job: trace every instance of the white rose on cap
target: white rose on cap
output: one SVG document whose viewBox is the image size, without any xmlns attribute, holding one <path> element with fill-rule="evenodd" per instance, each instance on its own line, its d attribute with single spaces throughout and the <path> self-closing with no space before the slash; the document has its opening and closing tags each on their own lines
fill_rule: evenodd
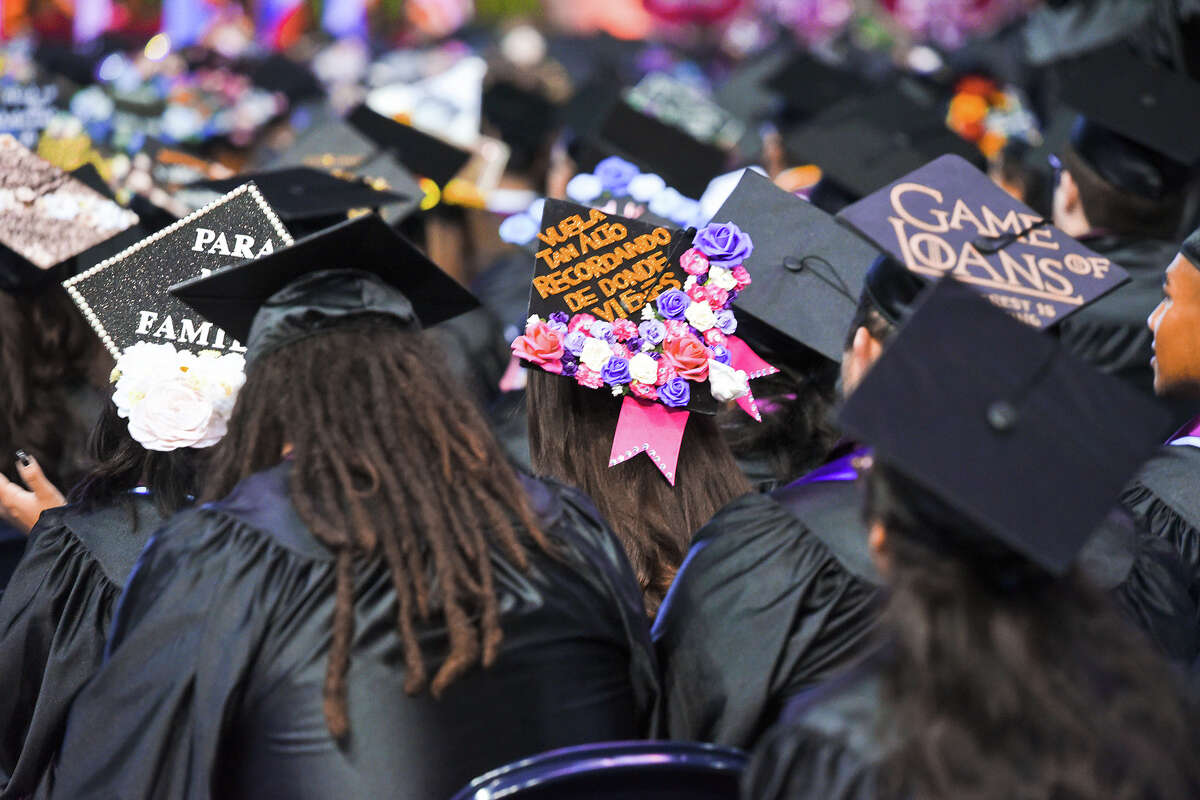
<svg viewBox="0 0 1200 800">
<path fill-rule="evenodd" d="M 744 371 L 736 370 L 729 366 L 714 359 L 710 359 L 708 363 L 710 388 L 713 398 L 719 402 L 724 402 L 742 397 L 749 393 L 748 376 Z"/>
</svg>

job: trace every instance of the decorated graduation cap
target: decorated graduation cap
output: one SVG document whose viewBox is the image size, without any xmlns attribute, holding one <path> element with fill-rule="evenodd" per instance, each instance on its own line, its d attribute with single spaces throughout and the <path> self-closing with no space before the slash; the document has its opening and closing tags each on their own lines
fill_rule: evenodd
<svg viewBox="0 0 1200 800">
<path fill-rule="evenodd" d="M 295 244 L 207 276 L 188 280 L 171 287 L 171 293 L 206 319 L 247 343 L 249 363 L 287 344 L 329 328 L 380 315 L 394 317 L 407 327 L 430 326 L 479 307 L 475 298 L 376 215 L 368 214 L 342 223 L 300 240 Z"/>
<path fill-rule="evenodd" d="M 739 293 L 735 306 L 744 336 L 756 342 L 767 342 L 775 350 L 803 345 L 832 360 L 840 362 L 847 328 L 854 317 L 867 270 L 881 253 L 858 234 L 808 202 L 776 187 L 771 180 L 747 169 L 734 191 L 713 218 L 733 221 L 754 240 L 754 252 L 743 262 L 754 276 L 754 282 Z"/>
<path fill-rule="evenodd" d="M 850 97 L 814 117 L 808 122 L 789 131 L 784 138 L 786 150 L 796 163 L 816 163 L 822 170 L 826 179 L 836 184 L 855 198 L 865 196 L 936 157 L 951 153 L 981 166 L 984 161 L 977 148 L 946 128 L 942 109 L 916 101 L 897 87 L 863 96 Z"/>
<path fill-rule="evenodd" d="M 761 362 L 735 334 L 737 323 L 731 304 L 751 282 L 743 262 L 753 251 L 753 241 L 735 225 L 711 225 L 695 233 L 607 214 L 597 209 L 552 199 L 545 202 L 525 332 L 512 342 L 513 354 L 527 365 L 623 399 L 608 465 L 613 466 L 645 451 L 670 483 L 674 484 L 679 450 L 689 412 L 715 413 L 717 404 L 749 395 L 747 365 Z"/>
<path fill-rule="evenodd" d="M 188 185 L 190 190 L 203 190 L 214 193 L 224 193 L 247 181 L 252 181 L 277 214 L 292 230 L 303 234 L 322 229 L 343 219 L 351 211 L 374 208 L 406 199 L 402 194 L 389 190 L 379 189 L 357 178 L 341 178 L 322 170 L 309 167 L 286 167 L 278 169 L 240 175 L 228 179 L 204 181 Z"/>
<path fill-rule="evenodd" d="M 377 113 L 363 104 L 352 110 L 346 118 L 347 122 L 381 148 L 392 154 L 407 168 L 416 174 L 430 179 L 440 187 L 449 182 L 470 159 L 469 152 L 420 130 Z"/>
<path fill-rule="evenodd" d="M 380 215 L 391 224 L 398 222 L 416 210 L 424 194 L 413 174 L 373 141 L 343 120 L 331 119 L 316 124 L 304 131 L 293 145 L 268 165 L 271 169 L 302 166 L 325 171 L 335 176 L 345 178 L 353 176 L 365 181 L 374 189 L 394 192 L 404 198 L 380 206 Z"/>
<path fill-rule="evenodd" d="M 64 282 L 64 287 L 114 358 L 138 343 L 169 343 L 185 351 L 241 351 L 233 336 L 199 319 L 167 292 L 171 285 L 289 245 L 293 239 L 254 185 L 246 183 L 202 209 L 174 223 Z"/>
<path fill-rule="evenodd" d="M 578 159 L 581 166 L 589 169 L 605 158 L 615 155 L 635 163 L 642 171 L 660 175 L 666 182 L 688 197 L 698 197 L 706 188 L 710 179 L 725 171 L 726 155 L 721 148 L 700 141 L 682 130 L 635 109 L 626 102 L 622 101 L 614 104 L 595 135 L 582 143 Z"/>
<path fill-rule="evenodd" d="M 1055 69 L 1059 79 L 1061 100 L 1081 114 L 1069 136 L 1072 149 L 1107 182 L 1126 192 L 1158 201 L 1180 191 L 1187 183 L 1200 160 L 1200 142 L 1193 132 L 1200 126 L 1200 84 L 1187 76 L 1145 63 L 1126 46 L 1118 43 L 1060 63 Z"/>
<path fill-rule="evenodd" d="M 1169 418 L 1151 399 L 1076 359 L 1053 340 L 1017 323 L 956 281 L 944 280 L 931 290 L 903 329 L 846 402 L 839 420 L 844 431 L 874 446 L 876 458 L 885 461 L 949 503 L 1005 545 L 1054 574 L 1063 574 L 1117 499 L 1123 486 L 1153 449 Z"/>
<path fill-rule="evenodd" d="M 95 252 L 102 252 L 104 244 L 133 229 L 138 221 L 137 215 L 119 206 L 108 197 L 37 156 L 8 135 L 0 135 L 0 290 L 12 292 L 35 289 L 72 273 Z"/>
<path fill-rule="evenodd" d="M 959 157 L 949 155 L 940 157 L 841 211 L 838 216 L 916 273 L 932 280 L 949 274 L 1023 321 L 1040 329 L 1056 323 L 1125 282 L 1129 277 L 1117 264 L 1083 246 L 999 188 L 991 180 Z"/>
</svg>

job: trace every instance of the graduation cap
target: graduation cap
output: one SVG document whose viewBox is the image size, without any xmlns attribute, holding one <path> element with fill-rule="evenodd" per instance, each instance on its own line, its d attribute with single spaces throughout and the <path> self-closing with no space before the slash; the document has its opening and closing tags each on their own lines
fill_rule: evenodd
<svg viewBox="0 0 1200 800">
<path fill-rule="evenodd" d="M 1128 275 L 1117 264 L 1083 246 L 999 188 L 988 177 L 957 156 L 944 155 L 842 210 L 838 216 L 916 273 L 932 280 L 951 274 L 1024 322 L 1039 328 L 1055 324 L 1128 280 Z"/>
<path fill-rule="evenodd" d="M 725 171 L 726 153 L 718 147 L 701 142 L 683 131 L 637 110 L 622 101 L 614 105 L 594 138 L 582 143 L 577 157 L 581 168 L 589 171 L 604 157 L 618 155 L 636 164 L 644 171 L 658 174 L 670 185 L 688 197 L 699 197 L 705 190 L 711 178 Z"/>
<path fill-rule="evenodd" d="M 210 275 L 185 281 L 171 287 L 171 293 L 204 317 L 247 343 L 249 361 L 314 332 L 363 316 L 390 315 L 408 324 L 428 327 L 479 307 L 478 300 L 378 217 L 372 214 L 349 220 L 305 238 L 288 247 Z"/>
<path fill-rule="evenodd" d="M 306 65 L 295 61 L 279 53 L 273 53 L 256 63 L 247 65 L 246 72 L 255 85 L 268 91 L 282 93 L 294 104 L 322 96 L 324 92 L 323 87 L 311 70 Z"/>
<path fill-rule="evenodd" d="M 482 117 L 497 129 L 501 139 L 513 149 L 519 166 L 526 166 L 544 144 L 552 130 L 559 124 L 559 108 L 543 94 L 520 86 L 510 81 L 499 81 L 485 88 L 482 98 Z"/>
<path fill-rule="evenodd" d="M 944 500 L 1013 550 L 1055 574 L 1063 574 L 1115 502 L 1123 486 L 1154 448 L 1169 417 L 1154 401 L 1115 378 L 1099 372 L 1066 352 L 1056 341 L 1017 323 L 954 280 L 945 280 L 930 291 L 916 312 L 846 401 L 839 420 L 844 431 L 874 446 L 876 455 Z"/>
<path fill-rule="evenodd" d="M 979 150 L 946 128 L 941 109 L 917 101 L 895 88 L 866 96 L 850 97 L 831 107 L 805 124 L 787 132 L 783 140 L 789 156 L 797 163 L 816 163 L 827 178 L 856 197 L 862 197 L 936 157 L 949 153 L 982 167 L 984 160 Z"/>
<path fill-rule="evenodd" d="M 767 87 L 782 96 L 786 112 L 794 119 L 802 120 L 820 113 L 850 96 L 861 94 L 869 86 L 864 80 L 849 70 L 820 61 L 804 51 L 797 51 L 764 82 Z"/>
<path fill-rule="evenodd" d="M 847 330 L 854 316 L 867 270 L 881 253 L 853 231 L 811 204 L 776 187 L 771 180 L 747 169 L 736 188 L 712 219 L 716 222 L 734 221 L 754 242 L 754 251 L 744 263 L 754 281 L 739 293 L 734 306 L 738 313 L 739 333 L 748 340 L 781 352 L 802 344 L 839 363 Z"/>
<path fill-rule="evenodd" d="M 118 205 L 106 196 L 34 154 L 9 135 L 0 135 L 0 290 L 11 291 L 35 289 L 50 281 L 59 281 L 76 271 L 81 259 L 86 260 L 88 251 L 134 227 L 138 220 L 137 215 Z"/>
<path fill-rule="evenodd" d="M 1055 65 L 1061 100 L 1082 115 L 1070 134 L 1072 148 L 1109 183 L 1128 192 L 1158 200 L 1181 189 L 1191 177 L 1191 171 L 1200 161 L 1200 141 L 1193 133 L 1200 124 L 1200 84 L 1184 75 L 1143 62 L 1125 45 L 1120 44 L 1100 49 Z"/>
<path fill-rule="evenodd" d="M 408 199 L 394 191 L 378 189 L 362 180 L 340 178 L 322 170 L 309 167 L 287 167 L 278 169 L 239 175 L 228 179 L 197 182 L 189 185 L 188 189 L 201 189 L 216 193 L 226 193 L 242 183 L 252 181 L 278 215 L 292 230 L 303 234 L 319 230 L 345 218 L 348 212 L 358 209 L 369 209 Z"/>
<path fill-rule="evenodd" d="M 235 348 L 231 336 L 196 318 L 166 290 L 173 284 L 291 244 L 292 238 L 253 184 L 245 184 L 206 207 L 131 245 L 62 284 L 114 358 L 136 342 L 169 342 L 181 349 L 218 351 Z"/>
<path fill-rule="evenodd" d="M 364 104 L 351 111 L 346 118 L 351 125 L 381 148 L 394 155 L 403 165 L 414 173 L 431 179 L 439 186 L 443 186 L 451 180 L 471 157 L 469 152 L 408 125 L 393 120 L 377 113 Z"/>
<path fill-rule="evenodd" d="M 395 224 L 416 210 L 424 194 L 413 174 L 387 152 L 343 120 L 335 118 L 312 126 L 299 136 L 293 146 L 268 163 L 267 168 L 303 166 L 322 170 L 339 177 L 353 175 L 365 180 L 376 188 L 390 190 L 405 198 L 380 207 L 380 215 L 390 224 Z"/>
</svg>

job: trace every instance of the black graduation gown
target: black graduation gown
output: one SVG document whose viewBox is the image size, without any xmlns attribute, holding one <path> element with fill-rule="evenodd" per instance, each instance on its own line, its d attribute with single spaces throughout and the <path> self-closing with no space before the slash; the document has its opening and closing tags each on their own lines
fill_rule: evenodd
<svg viewBox="0 0 1200 800">
<path fill-rule="evenodd" d="M 882 584 L 869 555 L 867 529 L 861 518 L 861 485 L 852 466 L 856 451 L 767 496 L 747 495 L 726 506 L 697 535 L 654 624 L 654 637 L 662 669 L 667 736 L 751 748 L 791 698 L 821 682 L 866 651 L 871 646 Z M 1121 609 L 1170 659 L 1189 665 L 1200 651 L 1200 610 L 1188 587 L 1188 576 L 1177 554 L 1156 537 L 1136 527 L 1127 514 L 1112 513 L 1081 552 L 1080 565 L 1099 587 L 1109 592 Z"/>
<path fill-rule="evenodd" d="M 861 525 L 841 524 L 840 512 L 859 513 L 853 499 L 822 510 L 822 519 L 804 521 L 771 495 L 748 494 L 731 502 L 695 534 L 691 548 L 659 612 L 654 627 L 654 638 L 662 667 L 666 732 L 667 738 L 704 741 L 749 749 L 776 719 L 789 699 L 841 669 L 867 646 L 876 627 L 879 589 L 829 546 L 828 540 L 847 553 L 854 549 L 837 541 L 861 533 Z M 850 484 L 830 484 L 824 487 L 838 494 Z"/>
<path fill-rule="evenodd" d="M 30 535 L 28 548 L 0 605 L 0 732 L 0 798 L 21 797 L 34 793 L 60 744 L 67 713 L 72 699 L 100 665 L 117 600 L 144 544 L 163 519 L 148 496 L 128 495 L 129 501 L 85 512 L 75 505 L 45 511 Z"/>
<path fill-rule="evenodd" d="M 108 660 L 78 697 L 70 715 L 51 796 L 74 800 L 124 798 L 289 798 L 444 798 L 486 770 L 544 750 L 598 740 L 637 738 L 651 732 L 657 692 L 656 667 L 636 582 L 620 545 L 583 495 L 563 487 L 526 478 L 527 491 L 548 535 L 561 546 L 561 561 L 531 549 L 531 570 L 524 574 L 497 555 L 493 561 L 502 610 L 503 642 L 495 665 L 462 675 L 437 701 L 428 693 L 405 695 L 403 658 L 391 578 L 383 564 L 362 564 L 356 577 L 354 637 L 347 680 L 350 733 L 340 745 L 330 738 L 321 710 L 334 604 L 335 560 L 304 526 L 287 496 L 288 462 L 248 478 L 221 502 L 179 514 L 151 540 L 125 593 L 113 627 Z M 432 668 L 448 643 L 442 621 L 435 615 L 417 631 Z"/>
<path fill-rule="evenodd" d="M 1169 542 L 1178 552 L 1188 573 L 1193 595 L 1200 599 L 1200 448 L 1184 444 L 1166 445 L 1147 463 L 1122 494 L 1122 504 L 1153 534 Z"/>
<path fill-rule="evenodd" d="M 1153 371 L 1150 366 L 1153 335 L 1146 325 L 1147 318 L 1162 298 L 1162 283 L 1165 270 L 1177 254 L 1178 243 L 1141 237 L 1105 234 L 1081 238 L 1088 247 L 1112 260 L 1129 272 L 1130 281 L 1099 300 L 1073 314 L 1059 325 L 1060 341 L 1072 352 L 1102 371 L 1114 375 L 1145 394 L 1153 396 Z M 1195 410 L 1182 406 L 1174 408 L 1177 423 L 1182 424 Z"/>
</svg>

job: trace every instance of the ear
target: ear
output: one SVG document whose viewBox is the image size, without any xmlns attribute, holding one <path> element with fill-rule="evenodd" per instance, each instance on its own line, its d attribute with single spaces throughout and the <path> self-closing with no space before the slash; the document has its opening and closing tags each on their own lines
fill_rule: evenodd
<svg viewBox="0 0 1200 800">
<path fill-rule="evenodd" d="M 860 367 L 860 378 L 879 357 L 882 351 L 882 344 L 874 338 L 865 326 L 860 326 L 856 332 L 852 346 L 852 352 Z"/>
<path fill-rule="evenodd" d="M 1059 190 L 1062 194 L 1062 199 L 1063 209 L 1069 213 L 1074 213 L 1080 210 L 1080 198 L 1079 189 L 1070 172 L 1064 169 L 1060 175 L 1060 181 Z"/>
</svg>

